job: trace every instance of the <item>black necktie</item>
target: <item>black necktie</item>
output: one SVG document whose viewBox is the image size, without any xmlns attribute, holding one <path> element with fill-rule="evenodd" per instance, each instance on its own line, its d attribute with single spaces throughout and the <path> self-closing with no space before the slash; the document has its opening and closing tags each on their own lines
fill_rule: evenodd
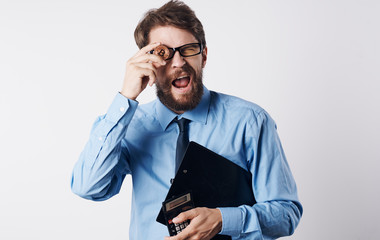
<svg viewBox="0 0 380 240">
<path fill-rule="evenodd" d="M 187 129 L 189 121 L 188 119 L 182 118 L 179 121 L 176 117 L 173 121 L 177 123 L 180 131 L 179 134 L 177 141 L 176 155 L 176 159 L 175 172 L 177 172 L 178 168 L 179 168 L 183 158 L 184 154 L 189 142 L 188 135 L 188 131 Z"/>
</svg>

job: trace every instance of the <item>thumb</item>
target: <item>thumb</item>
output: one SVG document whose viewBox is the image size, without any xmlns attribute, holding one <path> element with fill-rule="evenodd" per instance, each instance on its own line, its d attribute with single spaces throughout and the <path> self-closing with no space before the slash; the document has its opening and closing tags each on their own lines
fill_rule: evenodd
<svg viewBox="0 0 380 240">
<path fill-rule="evenodd" d="M 177 217 L 173 218 L 173 222 L 179 224 L 177 223 L 181 223 L 187 220 L 190 220 L 196 217 L 197 213 L 196 215 L 196 210 L 194 209 L 190 209 L 192 210 L 189 210 L 185 212 L 180 213 Z"/>
</svg>

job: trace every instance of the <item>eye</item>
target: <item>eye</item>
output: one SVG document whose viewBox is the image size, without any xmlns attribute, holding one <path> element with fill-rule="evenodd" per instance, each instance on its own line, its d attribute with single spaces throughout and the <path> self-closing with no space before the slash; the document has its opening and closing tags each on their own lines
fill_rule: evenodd
<svg viewBox="0 0 380 240">
<path fill-rule="evenodd" d="M 191 55 L 195 54 L 199 52 L 199 47 L 196 45 L 188 45 L 190 46 L 186 46 L 181 49 L 181 53 L 184 55 Z"/>
</svg>

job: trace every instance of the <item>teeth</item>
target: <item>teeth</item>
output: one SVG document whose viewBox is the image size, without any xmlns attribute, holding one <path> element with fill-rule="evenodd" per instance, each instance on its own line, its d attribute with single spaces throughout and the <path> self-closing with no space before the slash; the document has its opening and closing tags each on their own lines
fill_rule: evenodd
<svg viewBox="0 0 380 240">
<path fill-rule="evenodd" d="M 181 76 L 183 77 L 179 77 L 176 79 L 181 79 L 189 76 Z"/>
</svg>

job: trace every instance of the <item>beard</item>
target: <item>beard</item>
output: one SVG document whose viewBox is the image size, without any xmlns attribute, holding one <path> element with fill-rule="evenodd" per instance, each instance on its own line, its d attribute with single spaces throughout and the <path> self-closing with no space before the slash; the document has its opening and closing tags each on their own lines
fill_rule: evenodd
<svg viewBox="0 0 380 240">
<path fill-rule="evenodd" d="M 156 81 L 156 94 L 160 101 L 167 107 L 171 110 L 175 112 L 182 112 L 191 110 L 195 108 L 200 102 L 202 98 L 203 94 L 203 71 L 202 67 L 198 73 L 189 65 L 184 65 L 184 66 L 166 79 L 167 80 L 162 82 Z M 177 78 L 181 73 L 188 73 L 192 78 L 191 82 L 188 84 L 192 84 L 192 88 L 190 92 L 182 95 L 178 98 L 174 97 L 171 91 L 172 86 L 172 80 Z"/>
</svg>

